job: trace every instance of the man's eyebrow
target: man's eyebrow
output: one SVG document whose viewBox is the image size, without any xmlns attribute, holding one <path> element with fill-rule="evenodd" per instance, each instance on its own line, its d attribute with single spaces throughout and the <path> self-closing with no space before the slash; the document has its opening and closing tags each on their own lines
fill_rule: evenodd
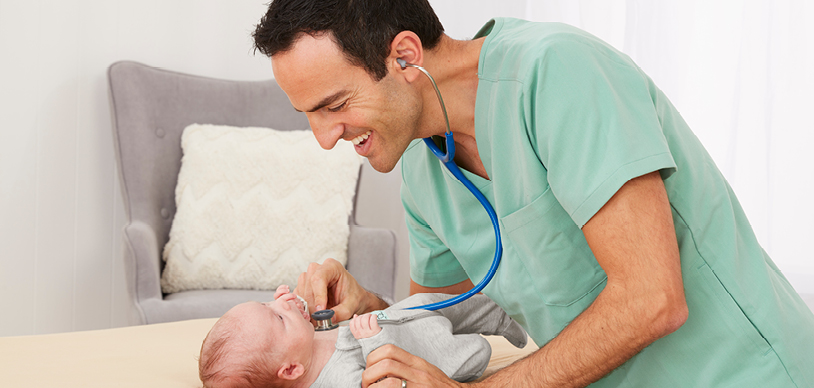
<svg viewBox="0 0 814 388">
<path fill-rule="evenodd" d="M 342 90 L 335 93 L 325 98 L 321 101 L 315 106 L 309 110 L 304 111 L 310 113 L 311 113 L 319 110 L 333 103 L 345 94 L 346 94 L 346 90 Z M 303 112 L 298 109 L 294 108 L 299 112 Z"/>
</svg>

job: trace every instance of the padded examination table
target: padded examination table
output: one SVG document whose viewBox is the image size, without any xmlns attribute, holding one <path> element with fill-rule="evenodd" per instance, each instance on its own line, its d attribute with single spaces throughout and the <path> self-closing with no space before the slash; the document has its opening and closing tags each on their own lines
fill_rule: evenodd
<svg viewBox="0 0 814 388">
<path fill-rule="evenodd" d="M 43 335 L 0 338 L 0 376 L 4 387 L 49 387 L 71 388 L 116 387 L 187 388 L 201 387 L 197 372 L 197 357 L 204 337 L 217 319 L 200 319 L 168 323 L 101 330 Z M 492 356 L 486 374 L 490 374 L 536 349 L 532 341 L 523 349 L 516 349 L 501 337 L 486 337 L 492 345 Z"/>
</svg>

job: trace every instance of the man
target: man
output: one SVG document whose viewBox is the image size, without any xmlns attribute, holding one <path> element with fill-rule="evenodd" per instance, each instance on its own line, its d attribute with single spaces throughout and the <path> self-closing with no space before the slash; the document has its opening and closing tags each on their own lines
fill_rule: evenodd
<svg viewBox="0 0 814 388">
<path fill-rule="evenodd" d="M 430 82 L 415 67 L 402 67 L 397 60 L 422 66 L 432 74 L 444 99 L 456 145 L 455 161 L 492 203 L 500 219 L 505 254 L 493 281 L 483 290 L 527 330 L 541 349 L 479 384 L 485 386 L 583 386 L 593 383 L 596 387 L 813 386 L 814 317 L 759 245 L 733 193 L 705 150 L 661 91 L 628 57 L 583 31 L 567 26 L 498 18 L 490 22 L 470 41 L 456 41 L 443 34 L 442 27 L 427 1 L 310 1 L 274 0 L 254 34 L 257 49 L 271 57 L 275 77 L 297 110 L 304 111 L 321 146 L 329 150 L 340 139 L 352 142 L 379 172 L 390 171 L 402 157 L 403 195 L 411 246 L 411 292 L 462 293 L 486 275 L 495 245 L 489 220 L 477 202 L 417 139 L 445 133 L 444 117 Z M 387 305 L 361 287 L 335 261 L 312 266 L 300 277 L 296 292 L 317 309 L 334 308 L 340 320 Z M 459 386 L 426 362 L 390 345 L 370 354 L 362 387 L 426 387 Z"/>
</svg>

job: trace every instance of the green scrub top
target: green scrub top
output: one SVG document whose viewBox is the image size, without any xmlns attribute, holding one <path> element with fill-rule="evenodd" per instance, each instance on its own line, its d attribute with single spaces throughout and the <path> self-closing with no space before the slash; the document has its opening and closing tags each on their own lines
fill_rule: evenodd
<svg viewBox="0 0 814 388">
<path fill-rule="evenodd" d="M 475 125 L 478 150 L 490 180 L 463 171 L 493 205 L 499 217 L 505 254 L 496 275 L 484 291 L 527 330 L 538 346 L 543 346 L 591 304 L 604 287 L 607 279 L 586 242 L 581 229 L 627 180 L 659 170 L 670 200 L 680 253 L 689 318 L 679 330 L 657 341 L 598 382 L 595 387 L 691 387 L 748 386 L 775 387 L 814 386 L 814 316 L 760 246 L 734 194 L 706 151 L 662 92 L 627 56 L 587 33 L 567 25 L 498 18 L 488 22 L 476 37 L 486 36 L 480 55 Z M 477 284 L 485 275 L 493 258 L 495 241 L 489 217 L 469 191 L 449 173 L 419 139 L 407 148 L 402 159 L 402 195 L 410 239 L 411 278 L 426 287 L 444 287 L 469 279 Z"/>
</svg>

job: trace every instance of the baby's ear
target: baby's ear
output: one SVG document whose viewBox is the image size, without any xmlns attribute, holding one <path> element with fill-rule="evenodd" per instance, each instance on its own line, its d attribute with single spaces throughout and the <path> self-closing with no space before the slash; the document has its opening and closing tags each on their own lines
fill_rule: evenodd
<svg viewBox="0 0 814 388">
<path fill-rule="evenodd" d="M 304 372 L 304 365 L 297 363 L 289 364 L 285 362 L 280 368 L 277 373 L 278 378 L 285 380 L 295 380 L 302 376 Z"/>
</svg>

